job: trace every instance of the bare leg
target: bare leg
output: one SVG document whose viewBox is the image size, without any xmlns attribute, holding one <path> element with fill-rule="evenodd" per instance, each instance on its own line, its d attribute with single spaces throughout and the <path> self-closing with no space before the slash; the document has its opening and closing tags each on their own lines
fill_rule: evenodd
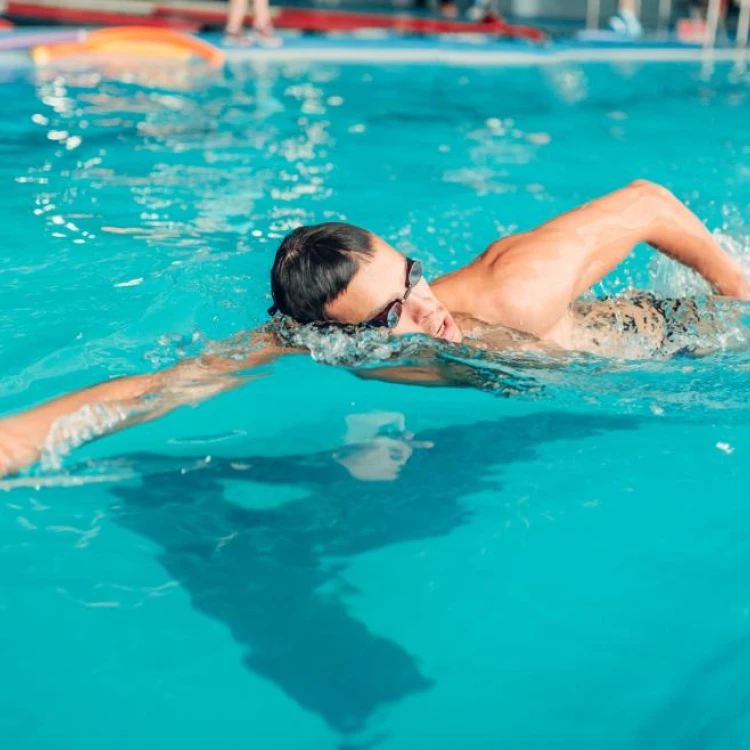
<svg viewBox="0 0 750 750">
<path fill-rule="evenodd" d="M 255 33 L 251 35 L 243 35 L 243 27 L 248 8 L 249 0 L 230 0 L 230 4 L 226 28 L 226 36 L 231 43 L 243 45 L 248 45 L 258 41 L 267 46 L 275 46 L 281 43 L 280 39 L 274 35 L 274 31 L 270 13 L 269 0 L 253 0 L 253 28 Z"/>
<path fill-rule="evenodd" d="M 248 10 L 248 0 L 230 0 L 227 22 L 225 31 L 228 36 L 241 36 L 245 17 Z M 267 8 L 267 0 L 266 1 Z"/>
<path fill-rule="evenodd" d="M 254 0 L 254 18 L 253 25 L 255 29 L 262 33 L 268 31 L 272 31 L 272 26 L 269 3 L 269 0 Z"/>
<path fill-rule="evenodd" d="M 269 0 L 254 0 L 254 16 L 253 27 L 261 44 L 267 47 L 275 47 L 282 44 L 282 39 L 275 34 L 270 11 Z"/>
</svg>

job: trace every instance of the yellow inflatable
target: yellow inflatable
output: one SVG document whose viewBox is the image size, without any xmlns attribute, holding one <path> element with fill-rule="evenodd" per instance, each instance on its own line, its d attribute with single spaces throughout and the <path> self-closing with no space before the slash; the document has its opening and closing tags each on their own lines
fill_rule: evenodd
<svg viewBox="0 0 750 750">
<path fill-rule="evenodd" d="M 129 26 L 107 28 L 88 32 L 83 40 L 76 42 L 45 44 L 33 47 L 31 53 L 34 63 L 42 65 L 50 63 L 62 58 L 84 54 L 129 56 L 143 58 L 167 58 L 186 61 L 194 56 L 204 59 L 211 65 L 220 67 L 224 62 L 224 52 L 210 44 L 190 35 L 169 29 Z"/>
</svg>

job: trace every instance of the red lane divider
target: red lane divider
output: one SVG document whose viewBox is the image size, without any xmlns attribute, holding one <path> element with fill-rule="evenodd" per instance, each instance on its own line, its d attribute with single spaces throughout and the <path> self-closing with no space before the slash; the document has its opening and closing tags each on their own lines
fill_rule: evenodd
<svg viewBox="0 0 750 750">
<path fill-rule="evenodd" d="M 450 33 L 479 33 L 492 34 L 509 38 L 519 38 L 539 42 L 547 38 L 542 31 L 533 27 L 510 24 L 496 18 L 483 22 L 466 22 L 406 15 L 393 15 L 280 7 L 275 9 L 273 17 L 275 27 L 321 32 L 336 31 L 350 31 L 369 28 L 388 29 L 401 32 L 427 34 Z M 223 26 L 226 21 L 226 11 L 220 8 L 215 10 L 187 5 L 154 5 L 154 16 L 160 17 L 183 18 L 214 26 Z"/>
<path fill-rule="evenodd" d="M 407 15 L 395 15 L 278 7 L 273 12 L 275 27 L 318 32 L 346 31 L 373 28 L 405 33 L 426 34 L 479 33 L 539 42 L 546 39 L 545 33 L 534 27 L 510 24 L 495 18 L 482 22 L 467 22 Z M 226 22 L 226 10 L 219 4 L 216 9 L 186 5 L 155 5 L 150 15 L 104 11 L 93 9 L 49 6 L 14 0 L 8 0 L 4 15 L 21 20 L 26 18 L 70 25 L 137 25 L 146 27 L 167 28 L 189 32 L 199 31 L 202 26 L 223 27 Z"/>
</svg>

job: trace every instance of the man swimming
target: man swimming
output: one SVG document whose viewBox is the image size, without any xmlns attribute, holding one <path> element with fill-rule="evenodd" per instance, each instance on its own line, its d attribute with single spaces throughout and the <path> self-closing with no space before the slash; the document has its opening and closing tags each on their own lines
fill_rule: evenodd
<svg viewBox="0 0 750 750">
<path fill-rule="evenodd" d="M 719 295 L 750 300 L 750 287 L 740 266 L 722 250 L 699 219 L 666 189 L 643 180 L 554 218 L 536 229 L 496 240 L 471 264 L 429 283 L 423 278 L 419 261 L 402 255 L 374 233 L 348 224 L 331 223 L 299 228 L 286 237 L 276 253 L 271 275 L 273 311 L 298 322 L 358 327 L 384 327 L 394 335 L 417 334 L 456 343 L 466 340 L 502 347 L 518 333 L 541 346 L 601 353 L 612 347 L 612 320 L 622 320 L 659 346 L 667 335 L 663 308 L 644 295 L 630 301 L 576 304 L 577 299 L 622 261 L 642 241 L 698 272 Z M 268 328 L 251 335 L 252 347 L 226 356 L 202 356 L 158 373 L 112 380 L 62 397 L 0 421 L 0 475 L 18 471 L 36 461 L 47 447 L 72 438 L 84 419 L 86 438 L 95 437 L 159 416 L 182 404 L 193 403 L 245 381 L 229 375 L 267 363 L 290 350 Z M 369 370 L 366 375 L 426 384 L 457 384 L 440 369 Z"/>
</svg>

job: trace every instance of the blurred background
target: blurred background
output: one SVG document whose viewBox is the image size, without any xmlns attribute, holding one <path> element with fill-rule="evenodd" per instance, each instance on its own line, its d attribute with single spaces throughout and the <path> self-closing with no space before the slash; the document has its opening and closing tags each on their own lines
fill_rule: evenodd
<svg viewBox="0 0 750 750">
<path fill-rule="evenodd" d="M 0 18 L 5 27 L 33 25 L 112 25 L 131 23 L 169 27 L 187 31 L 202 31 L 225 28 L 230 7 L 235 16 L 234 33 L 244 26 L 274 27 L 310 32 L 353 31 L 364 28 L 380 28 L 419 33 L 461 33 L 484 32 L 505 37 L 539 38 L 524 32 L 529 26 L 546 36 L 571 35 L 584 31 L 601 31 L 620 39 L 669 35 L 676 40 L 695 43 L 712 42 L 717 35 L 739 33 L 744 36 L 745 14 L 750 12 L 750 3 L 743 0 L 285 0 L 268 8 L 268 0 L 233 0 L 226 2 L 217 0 L 7 0 L 0 3 Z M 436 19 L 441 23 L 429 24 L 430 19 Z"/>
</svg>

